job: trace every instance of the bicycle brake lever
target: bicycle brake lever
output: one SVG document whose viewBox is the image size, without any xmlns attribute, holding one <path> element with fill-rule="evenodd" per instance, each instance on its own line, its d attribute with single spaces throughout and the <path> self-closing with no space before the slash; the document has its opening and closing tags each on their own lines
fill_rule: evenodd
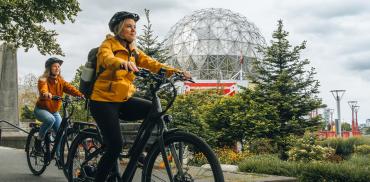
<svg viewBox="0 0 370 182">
<path fill-rule="evenodd" d="M 188 80 L 184 80 L 192 83 L 195 83 L 195 81 L 191 79 L 186 79 Z"/>
</svg>

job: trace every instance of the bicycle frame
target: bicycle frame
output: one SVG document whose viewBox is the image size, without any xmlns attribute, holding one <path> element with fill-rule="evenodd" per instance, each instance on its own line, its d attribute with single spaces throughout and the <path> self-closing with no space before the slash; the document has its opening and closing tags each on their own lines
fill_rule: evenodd
<svg viewBox="0 0 370 182">
<path fill-rule="evenodd" d="M 165 114 L 162 109 L 162 106 L 160 102 L 160 99 L 157 93 L 163 82 L 158 82 L 151 85 L 151 89 L 153 97 L 152 100 L 152 107 L 148 115 L 144 120 L 139 130 L 135 140 L 132 146 L 129 150 L 128 155 L 131 157 L 121 177 L 121 181 L 132 181 L 134 175 L 137 169 L 137 163 L 140 155 L 144 150 L 145 146 L 149 139 L 156 124 L 158 124 L 158 129 L 159 133 L 158 137 L 156 141 L 160 144 L 161 148 L 161 152 L 163 156 L 167 156 L 166 155 L 163 136 L 169 133 L 175 132 L 180 129 L 174 129 L 168 130 L 166 126 L 166 122 L 163 117 Z M 104 151 L 104 146 L 99 148 L 87 157 L 85 161 L 80 165 L 82 166 L 86 164 L 90 160 Z M 169 162 L 167 157 L 163 157 L 168 175 L 172 175 L 169 166 Z M 174 155 L 176 166 L 180 165 L 179 158 Z M 119 175 L 117 166 L 115 172 Z M 174 150 L 173 145 L 170 150 Z M 181 167 L 180 169 L 179 173 L 182 173 Z M 176 94 L 173 99 L 173 101 L 176 97 Z M 174 93 L 176 90 L 174 87 Z M 168 107 L 165 111 L 167 111 Z"/>
<path fill-rule="evenodd" d="M 165 126 L 163 119 L 158 114 L 162 112 L 162 109 L 158 95 L 155 92 L 153 99 L 153 105 L 150 112 L 147 117 L 143 122 L 140 128 L 137 136 L 133 144 L 128 153 L 130 155 L 130 159 L 125 170 L 122 175 L 121 178 L 122 181 L 131 181 L 136 171 L 138 159 L 141 153 L 143 152 L 147 142 L 154 128 L 155 124 L 162 122 L 161 126 Z M 81 165 L 82 166 L 86 164 L 87 162 L 103 152 L 104 152 L 104 146 L 102 146 L 89 155 L 86 159 Z M 115 169 L 118 171 L 114 171 L 119 175 L 118 168 Z M 163 132 L 160 132 L 162 136 L 163 139 Z M 162 130 L 166 127 L 160 127 Z M 100 136 L 100 134 L 97 135 Z"/>
<path fill-rule="evenodd" d="M 58 147 L 56 146 L 61 142 L 63 135 L 63 134 L 67 133 L 68 127 L 70 124 L 70 117 L 73 113 L 74 108 L 72 104 L 72 110 L 71 114 L 69 113 L 68 113 L 67 109 L 69 104 L 68 101 L 64 101 L 63 104 L 63 116 L 60 127 L 59 127 L 55 137 L 54 144 L 54 146 L 51 152 L 50 151 L 50 156 L 48 156 L 48 162 L 52 161 L 54 158 L 57 151 L 56 151 Z M 48 138 L 46 143 L 50 145 L 49 141 L 50 142 Z M 59 97 L 57 97 L 53 99 L 62 99 Z M 65 99 L 70 99 L 66 97 Z M 48 146 L 47 149 L 49 150 Z M 50 131 L 49 134 L 51 134 Z"/>
<path fill-rule="evenodd" d="M 137 136 L 132 146 L 129 151 L 129 155 L 131 156 L 126 168 L 121 178 L 122 178 L 123 181 L 132 181 L 132 179 L 136 171 L 138 159 L 141 153 L 143 152 L 147 142 L 149 139 L 156 124 L 158 124 L 160 135 L 159 137 L 163 139 L 164 130 L 167 130 L 166 126 L 165 128 L 165 123 L 163 119 L 160 114 L 162 112 L 162 108 L 159 97 L 158 96 L 156 92 L 153 94 L 152 105 L 153 103 L 152 108 L 148 115 L 144 120 L 141 127 L 140 128 Z"/>
<path fill-rule="evenodd" d="M 68 120 L 67 122 L 68 119 L 63 118 L 60 126 L 55 137 L 54 144 L 54 146 L 51 152 L 50 153 L 50 158 L 48 158 L 48 161 L 52 161 L 50 160 L 54 159 L 55 155 L 57 151 L 56 151 L 58 147 L 57 146 L 60 142 L 63 136 L 63 134 L 67 132 L 68 126 L 67 128 L 68 124 Z M 47 140 L 47 144 L 49 144 L 50 140 L 48 138 Z"/>
</svg>

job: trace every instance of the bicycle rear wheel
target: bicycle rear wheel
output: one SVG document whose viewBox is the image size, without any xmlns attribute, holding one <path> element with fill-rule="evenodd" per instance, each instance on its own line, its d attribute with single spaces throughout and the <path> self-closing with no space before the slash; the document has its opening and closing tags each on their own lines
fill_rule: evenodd
<svg viewBox="0 0 370 182">
<path fill-rule="evenodd" d="M 90 132 L 88 133 L 82 132 L 76 136 L 71 145 L 70 149 L 68 153 L 68 160 L 67 164 L 68 170 L 68 181 L 80 181 L 93 180 L 93 179 L 97 165 L 103 153 L 100 153 L 88 161 L 86 161 L 92 154 L 92 153 L 101 148 L 102 141 L 98 135 Z"/>
<path fill-rule="evenodd" d="M 47 166 L 47 158 L 45 154 L 46 154 L 46 148 L 44 141 L 42 141 L 42 152 L 37 152 L 35 149 L 35 141 L 38 134 L 39 129 L 37 128 L 33 128 L 30 132 L 27 138 L 25 152 L 26 150 L 27 165 L 28 163 L 29 168 L 34 175 L 41 175 L 45 170 Z"/>
<path fill-rule="evenodd" d="M 223 174 L 219 162 L 217 158 L 208 145 L 201 139 L 193 134 L 182 132 L 176 132 L 164 136 L 166 156 L 163 156 L 161 150 L 159 143 L 155 144 L 148 154 L 145 161 L 142 173 L 142 182 L 170 181 L 170 175 L 174 182 L 210 181 L 219 182 L 223 182 L 224 180 Z M 165 157 L 169 163 L 169 173 L 166 168 Z"/>
</svg>

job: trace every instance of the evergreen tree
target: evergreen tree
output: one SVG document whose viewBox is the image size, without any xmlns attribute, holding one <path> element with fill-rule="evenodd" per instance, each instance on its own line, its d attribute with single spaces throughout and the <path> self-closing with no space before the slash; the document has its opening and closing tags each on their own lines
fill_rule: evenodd
<svg viewBox="0 0 370 182">
<path fill-rule="evenodd" d="M 72 116 L 72 120 L 75 121 L 83 121 L 85 122 L 90 121 L 88 122 L 94 121 L 91 116 L 90 113 L 88 113 L 86 102 L 82 101 L 81 101 L 77 103 L 73 103 L 74 105 L 74 112 Z M 72 85 L 78 89 L 80 84 L 80 77 L 81 79 L 82 69 L 83 65 L 81 65 L 76 71 L 75 75 L 72 81 L 71 80 L 71 85 Z"/>
<path fill-rule="evenodd" d="M 170 58 L 168 53 L 168 49 L 164 48 L 164 41 L 160 42 L 158 40 L 158 36 L 154 36 L 153 30 L 152 29 L 152 25 L 150 21 L 149 14 L 150 16 L 150 10 L 146 9 L 145 10 L 145 14 L 147 22 L 143 29 L 143 35 L 138 36 L 138 48 L 148 55 L 149 56 L 162 63 L 164 63 Z M 143 97 L 149 99 L 152 97 L 148 91 L 149 89 L 150 80 L 141 78 L 137 78 L 135 81 L 135 84 L 137 88 L 137 92 L 135 94 L 136 96 Z M 172 94 L 170 93 L 163 93 L 166 94 Z"/>
<path fill-rule="evenodd" d="M 164 41 L 160 42 L 158 40 L 158 36 L 154 36 L 153 30 L 152 29 L 152 25 L 150 21 L 149 14 L 150 16 L 150 10 L 146 9 L 144 9 L 147 22 L 143 29 L 143 35 L 138 36 L 138 48 L 151 57 L 162 63 L 164 63 L 170 58 L 168 53 L 168 49 L 166 49 L 164 45 Z"/>
<path fill-rule="evenodd" d="M 73 79 L 71 82 L 71 86 L 72 85 L 77 88 L 79 88 L 80 80 L 82 72 L 83 65 L 80 65 L 78 69 L 77 69 Z"/>
<path fill-rule="evenodd" d="M 256 85 L 254 94 L 256 94 L 255 99 L 256 102 L 268 104 L 270 108 L 270 112 L 275 114 L 270 114 L 271 118 L 270 122 L 274 124 L 275 130 L 273 130 L 271 136 L 278 146 L 281 159 L 287 159 L 287 151 L 289 148 L 289 136 L 294 135 L 303 135 L 307 129 L 319 126 L 319 117 L 311 118 L 307 116 L 309 112 L 321 106 L 321 99 L 317 98 L 319 84 L 318 80 L 314 79 L 315 72 L 314 68 L 306 69 L 309 64 L 309 60 L 300 58 L 301 51 L 306 48 L 306 41 L 302 42 L 299 46 L 292 47 L 287 39 L 289 33 L 283 29 L 283 22 L 279 19 L 277 30 L 272 34 L 273 39 L 270 46 L 258 48 L 263 56 L 263 60 L 253 60 L 254 74 L 250 76 L 252 83 Z"/>
</svg>

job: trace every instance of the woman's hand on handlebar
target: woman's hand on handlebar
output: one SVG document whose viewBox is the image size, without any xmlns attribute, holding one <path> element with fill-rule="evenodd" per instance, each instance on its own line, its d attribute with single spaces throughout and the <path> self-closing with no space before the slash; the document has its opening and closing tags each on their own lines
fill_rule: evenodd
<svg viewBox="0 0 370 182">
<path fill-rule="evenodd" d="M 135 64 L 135 63 L 128 61 L 123 61 L 121 64 L 121 69 L 124 69 L 129 71 L 138 72 L 139 70 Z"/>
<path fill-rule="evenodd" d="M 186 71 L 182 72 L 183 75 L 185 80 L 192 80 L 192 77 L 190 72 Z"/>
<path fill-rule="evenodd" d="M 176 80 L 185 81 L 194 82 L 192 79 L 192 77 L 190 73 L 191 72 L 185 71 L 183 72 L 178 72 L 175 77 L 175 82 Z"/>
<path fill-rule="evenodd" d="M 42 94 L 43 97 L 47 99 L 52 99 L 52 94 L 48 92 L 46 92 Z"/>
<path fill-rule="evenodd" d="M 77 100 L 86 100 L 85 96 L 83 95 L 76 97 Z"/>
<path fill-rule="evenodd" d="M 62 100 L 62 97 L 60 96 L 55 95 L 50 98 L 55 101 Z"/>
<path fill-rule="evenodd" d="M 66 97 L 64 98 L 60 96 L 54 95 L 50 98 L 55 101 L 61 100 L 66 101 L 78 101 L 85 100 L 85 96 L 82 95 L 82 96 L 73 97 L 75 98 L 73 99 L 69 97 Z"/>
</svg>

